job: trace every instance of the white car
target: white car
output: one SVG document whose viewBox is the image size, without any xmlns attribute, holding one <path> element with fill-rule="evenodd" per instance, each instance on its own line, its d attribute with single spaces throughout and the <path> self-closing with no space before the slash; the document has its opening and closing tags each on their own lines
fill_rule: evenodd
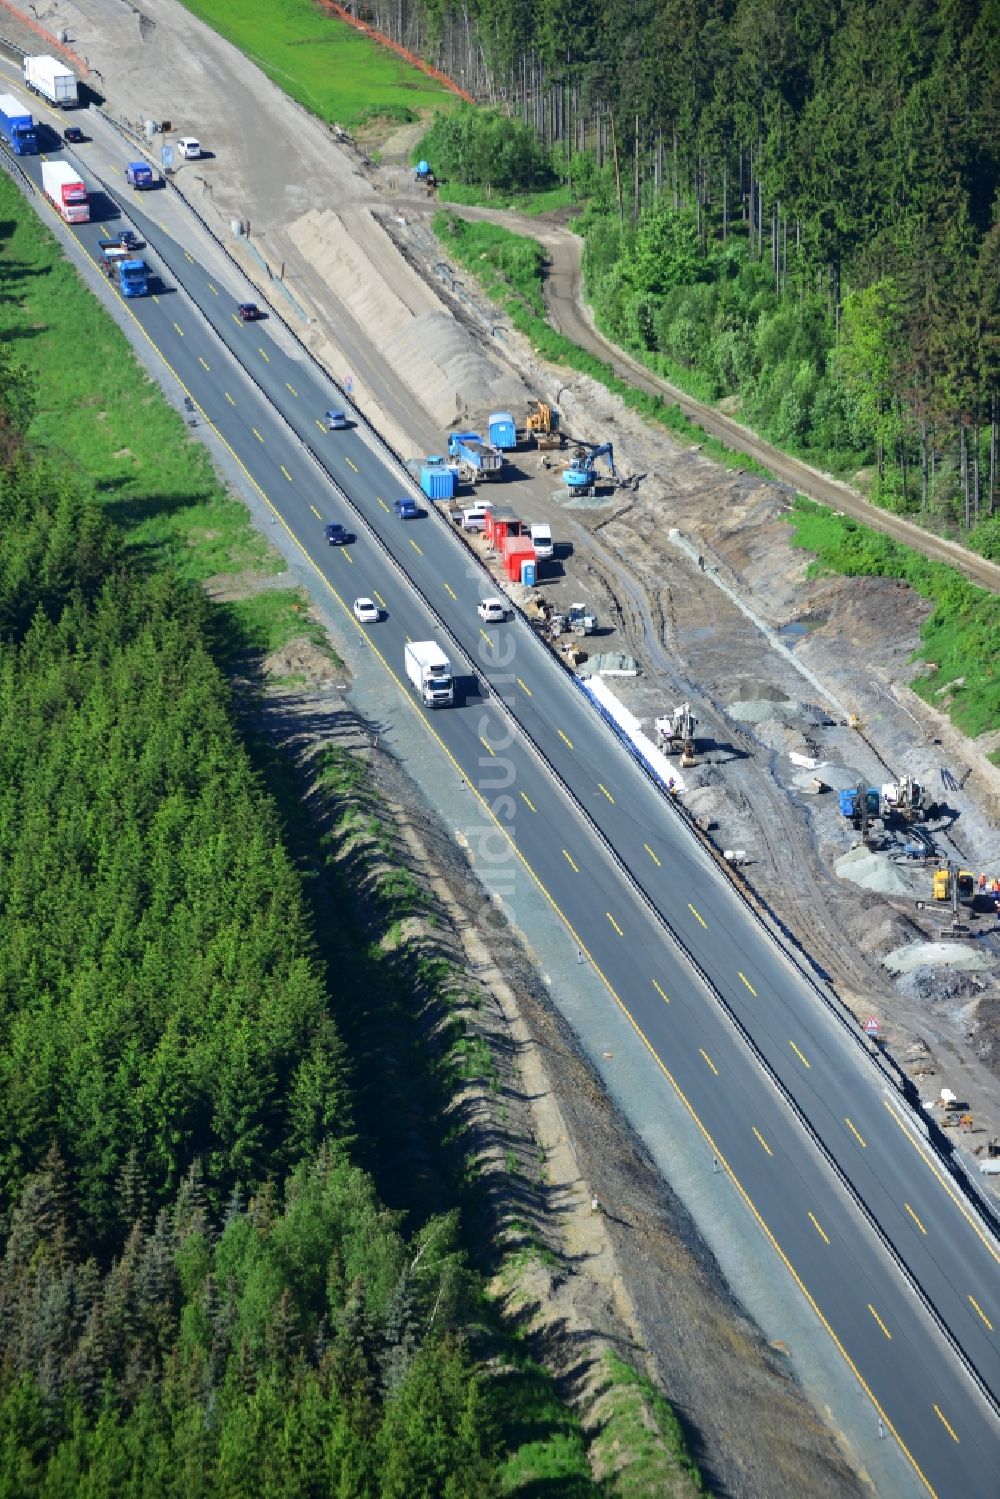
<svg viewBox="0 0 1000 1499">
<path fill-rule="evenodd" d="M 461 527 L 467 531 L 481 531 L 485 530 L 487 514 L 493 509 L 492 502 L 479 502 L 473 506 L 463 510 L 461 516 Z"/>
<path fill-rule="evenodd" d="M 365 597 L 356 598 L 353 604 L 353 612 L 356 619 L 361 623 L 374 623 L 380 620 L 380 610 L 372 599 Z"/>
<path fill-rule="evenodd" d="M 176 147 L 182 158 L 190 160 L 200 159 L 202 152 L 199 140 L 193 137 L 180 137 L 176 143 Z"/>
<path fill-rule="evenodd" d="M 498 597 L 489 597 L 479 602 L 477 610 L 480 618 L 486 623 L 502 623 L 508 618 L 509 608 L 505 601 Z"/>
<path fill-rule="evenodd" d="M 529 528 L 531 540 L 536 556 L 540 560 L 545 560 L 554 557 L 554 546 L 550 528 L 548 524 L 540 523 L 533 523 Z"/>
</svg>

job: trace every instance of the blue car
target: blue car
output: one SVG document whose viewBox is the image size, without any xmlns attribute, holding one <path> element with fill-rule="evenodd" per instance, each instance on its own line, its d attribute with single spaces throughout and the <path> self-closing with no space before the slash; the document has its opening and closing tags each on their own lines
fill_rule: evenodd
<svg viewBox="0 0 1000 1499">
<path fill-rule="evenodd" d="M 397 516 L 402 519 L 411 519 L 418 518 L 421 512 L 415 501 L 409 497 L 404 497 L 397 499 L 394 503 L 394 510 Z"/>
<path fill-rule="evenodd" d="M 347 545 L 351 539 L 350 535 L 344 526 L 339 523 L 326 523 L 325 528 L 325 538 L 330 546 Z"/>
</svg>

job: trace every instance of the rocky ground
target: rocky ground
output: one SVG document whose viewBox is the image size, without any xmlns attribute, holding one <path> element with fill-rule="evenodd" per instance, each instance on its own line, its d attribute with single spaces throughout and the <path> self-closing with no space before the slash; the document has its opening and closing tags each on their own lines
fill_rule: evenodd
<svg viewBox="0 0 1000 1499">
<path fill-rule="evenodd" d="M 61 0 L 38 14 L 49 29 L 64 28 L 100 75 L 115 116 L 166 118 L 208 140 L 215 158 L 177 175 L 211 225 L 232 246 L 230 221 L 236 214 L 254 225 L 253 245 L 236 251 L 261 288 L 339 380 L 350 370 L 359 404 L 405 457 L 440 450 L 448 424 L 481 419 L 495 403 L 521 412 L 530 395 L 555 400 L 575 437 L 613 441 L 621 471 L 642 478 L 633 491 L 606 490 L 593 506 L 567 507 L 558 475 L 535 452 L 523 451 L 502 495 L 527 520 L 550 520 L 561 554 L 543 590 L 555 603 L 586 600 L 602 621 L 597 646 L 633 656 L 640 674 L 610 684 L 643 721 L 686 699 L 698 717 L 699 765 L 686 773 L 688 802 L 721 848 L 746 850 L 744 877 L 861 1020 L 876 1014 L 886 1043 L 929 1098 L 945 1085 L 971 1104 L 976 1130 L 962 1145 L 976 1149 L 999 1130 L 1000 1025 L 995 920 L 983 914 L 962 943 L 987 965 L 973 970 L 941 962 L 938 923 L 916 908 L 929 876 L 889 865 L 851 869 L 867 886 L 836 876 L 851 844 L 831 790 L 812 795 L 791 753 L 822 762 L 813 773 L 830 786 L 888 781 L 887 766 L 922 777 L 950 810 L 933 827 L 942 847 L 977 869 L 1000 873 L 1000 774 L 905 687 L 924 605 L 887 580 L 807 579 L 807 558 L 789 547 L 784 489 L 723 470 L 644 425 L 594 383 L 545 367 L 441 253 L 398 148 L 383 142 L 382 168 L 306 116 L 170 0 L 149 0 L 145 28 L 120 0 Z M 466 956 L 488 992 L 496 1042 L 512 1059 L 508 1132 L 524 1153 L 545 1155 L 544 1190 L 530 1208 L 533 1235 L 556 1255 L 555 1268 L 535 1259 L 528 1279 L 502 1289 L 575 1395 L 606 1345 L 643 1357 L 676 1405 L 718 1492 L 847 1494 L 858 1487 L 834 1437 L 802 1398 L 778 1350 L 769 1349 L 738 1309 L 686 1213 L 615 1114 L 512 934 L 505 948 Z M 457 932 L 466 931 L 467 869 L 423 813 L 420 796 L 401 768 L 357 741 L 401 824 L 418 835 L 410 850 Z M 304 644 L 270 664 L 283 700 L 331 735 L 345 700 Z M 615 1217 L 590 1214 L 589 1192 L 617 1205 Z M 525 1210 L 507 1199 L 498 1176 L 499 1217 Z M 843 726 L 848 712 L 861 714 L 864 735 Z"/>
</svg>

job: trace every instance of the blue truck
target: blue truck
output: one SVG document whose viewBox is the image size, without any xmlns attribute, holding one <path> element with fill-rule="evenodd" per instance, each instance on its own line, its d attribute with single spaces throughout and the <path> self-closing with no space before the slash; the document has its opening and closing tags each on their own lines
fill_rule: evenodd
<svg viewBox="0 0 1000 1499">
<path fill-rule="evenodd" d="M 449 435 L 448 452 L 450 457 L 457 460 L 460 466 L 460 475 L 474 480 L 491 479 L 499 476 L 504 461 L 502 453 L 492 445 L 483 442 L 481 435 L 475 432 L 456 432 Z"/>
<path fill-rule="evenodd" d="M 152 188 L 154 184 L 153 170 L 147 162 L 134 161 L 129 163 L 126 168 L 126 178 L 129 185 L 136 190 L 140 190 Z"/>
<path fill-rule="evenodd" d="M 102 263 L 106 275 L 122 296 L 130 298 L 149 295 L 149 272 L 145 261 L 135 255 L 118 240 L 100 242 L 99 246 L 103 258 Z"/>
<path fill-rule="evenodd" d="M 14 96 L 8 94 L 0 95 L 0 132 L 9 144 L 15 154 L 20 156 L 38 154 L 38 146 L 36 126 L 32 116 Z"/>
</svg>

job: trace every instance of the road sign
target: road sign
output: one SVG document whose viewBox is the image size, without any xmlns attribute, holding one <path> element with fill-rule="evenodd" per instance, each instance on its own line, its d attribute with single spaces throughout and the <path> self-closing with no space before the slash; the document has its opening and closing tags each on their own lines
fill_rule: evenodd
<svg viewBox="0 0 1000 1499">
<path fill-rule="evenodd" d="M 864 1029 L 869 1036 L 875 1036 L 879 1034 L 880 1028 L 880 1024 L 877 1018 L 873 1016 L 869 1016 L 865 1023 Z"/>
<path fill-rule="evenodd" d="M 344 389 L 346 394 L 350 395 L 353 390 L 353 378 L 349 373 L 344 380 Z"/>
<path fill-rule="evenodd" d="M 174 162 L 173 149 L 172 145 L 167 144 L 163 144 L 160 151 L 161 161 L 161 165 L 164 171 L 169 171 L 173 169 Z"/>
</svg>

